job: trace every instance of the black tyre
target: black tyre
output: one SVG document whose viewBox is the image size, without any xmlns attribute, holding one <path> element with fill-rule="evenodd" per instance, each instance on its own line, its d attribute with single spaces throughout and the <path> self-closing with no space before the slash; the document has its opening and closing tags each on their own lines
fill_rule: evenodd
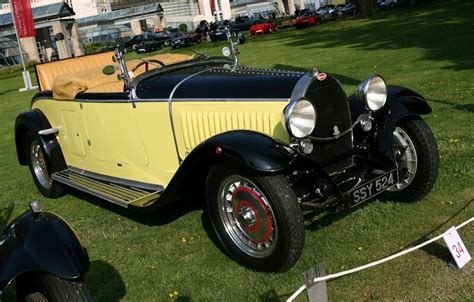
<svg viewBox="0 0 474 302">
<path fill-rule="evenodd" d="M 412 202 L 420 200 L 428 194 L 432 189 L 437 179 L 439 167 L 439 156 L 437 144 L 434 136 L 429 127 L 420 117 L 419 119 L 405 120 L 399 123 L 394 131 L 394 146 L 398 164 L 399 172 L 399 183 L 382 194 L 382 198 L 388 200 L 406 202 Z"/>
<path fill-rule="evenodd" d="M 208 176 L 206 189 L 208 210 L 212 224 L 220 241 L 230 256 L 240 264 L 255 270 L 273 272 L 279 272 L 288 270 L 297 262 L 303 250 L 305 233 L 302 213 L 294 193 L 285 177 L 281 175 L 269 176 L 254 176 L 245 169 L 227 165 L 220 165 L 212 168 Z"/>
<path fill-rule="evenodd" d="M 44 302 L 48 301 L 51 302 L 70 301 L 85 302 L 94 301 L 93 297 L 89 289 L 83 281 L 70 281 L 62 279 L 50 274 L 43 274 L 35 277 L 27 283 L 16 285 L 24 288 L 17 289 L 19 293 L 19 301 L 23 300 L 26 302 Z"/>
<path fill-rule="evenodd" d="M 63 187 L 51 178 L 51 170 L 48 164 L 48 161 L 38 140 L 30 131 L 26 136 L 25 143 L 26 153 L 28 161 L 28 165 L 33 178 L 35 184 L 38 189 L 45 197 L 52 198 L 56 198 L 64 195 L 65 191 Z"/>
</svg>

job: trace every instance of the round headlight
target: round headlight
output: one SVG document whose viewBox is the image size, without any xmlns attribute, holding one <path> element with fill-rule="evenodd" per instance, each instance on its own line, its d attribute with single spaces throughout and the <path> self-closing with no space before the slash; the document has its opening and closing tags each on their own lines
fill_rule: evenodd
<svg viewBox="0 0 474 302">
<path fill-rule="evenodd" d="M 379 75 L 374 75 L 363 81 L 358 87 L 357 90 L 357 96 L 359 100 L 363 101 L 367 109 L 374 111 L 378 110 L 384 106 L 387 98 L 387 87 L 383 78 Z"/>
<path fill-rule="evenodd" d="M 287 128 L 291 135 L 298 138 L 302 138 L 307 136 L 311 134 L 314 129 L 316 121 L 316 110 L 310 101 L 304 99 L 300 99 L 299 101 L 293 102 L 287 107 L 285 112 Z"/>
</svg>

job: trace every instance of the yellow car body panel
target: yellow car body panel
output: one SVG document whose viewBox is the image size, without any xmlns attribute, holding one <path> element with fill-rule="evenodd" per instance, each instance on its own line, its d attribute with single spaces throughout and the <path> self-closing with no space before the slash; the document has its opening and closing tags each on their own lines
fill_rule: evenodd
<svg viewBox="0 0 474 302">
<path fill-rule="evenodd" d="M 249 130 L 262 133 L 288 143 L 289 139 L 285 126 L 283 111 L 288 102 L 280 101 L 265 101 L 245 102 L 233 101 L 231 102 L 177 102 L 173 103 L 173 120 L 176 133 L 176 138 L 180 157 L 184 158 L 200 143 L 211 137 L 224 132 L 235 130 Z"/>
<path fill-rule="evenodd" d="M 285 142 L 290 141 L 286 130 L 283 111 L 288 102 L 279 100 L 275 101 L 182 101 L 172 103 L 172 122 L 170 118 L 169 103 L 165 101 L 138 102 L 135 107 L 128 101 L 70 101 L 47 99 L 36 100 L 31 108 L 40 110 L 46 115 L 52 127 L 59 129 L 57 137 L 67 165 L 91 172 L 124 179 L 159 185 L 166 187 L 179 167 L 180 162 L 199 144 L 209 138 L 218 134 L 234 130 L 249 130 L 262 133 Z"/>
</svg>

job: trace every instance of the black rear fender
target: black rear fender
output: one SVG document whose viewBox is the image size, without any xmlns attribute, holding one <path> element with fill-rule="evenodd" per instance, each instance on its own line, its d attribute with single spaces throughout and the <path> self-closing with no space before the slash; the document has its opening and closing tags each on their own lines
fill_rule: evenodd
<svg viewBox="0 0 474 302">
<path fill-rule="evenodd" d="M 32 272 L 46 272 L 65 279 L 76 279 L 81 277 L 86 273 L 89 268 L 89 258 L 87 252 L 80 242 L 74 232 L 66 222 L 54 214 L 47 212 L 33 213 L 30 210 L 13 221 L 6 229 L 0 238 L 0 263 L 2 263 L 2 268 L 0 271 L 0 301 L 2 294 L 8 285 L 16 278 Z"/>
<path fill-rule="evenodd" d="M 42 112 L 36 109 L 35 109 L 21 113 L 17 118 L 15 124 L 15 139 L 18 162 L 22 165 L 27 165 L 29 160 L 25 144 L 26 135 L 29 131 L 36 137 L 41 146 L 46 157 L 47 162 L 52 172 L 60 171 L 66 168 L 66 164 L 61 149 L 57 140 L 55 134 L 43 135 L 39 135 L 38 131 L 51 128 L 50 123 Z"/>
<path fill-rule="evenodd" d="M 432 109 L 423 97 L 417 93 L 407 88 L 398 86 L 388 86 L 388 94 L 386 103 L 384 107 L 378 111 L 374 113 L 374 120 L 377 127 L 374 144 L 375 149 L 394 163 L 396 162 L 393 146 L 393 132 L 397 124 L 402 120 L 408 118 L 414 118 L 431 113 Z M 360 114 L 366 112 L 364 105 L 357 99 L 355 95 L 351 95 L 349 98 L 352 120 L 355 121 Z"/>
</svg>

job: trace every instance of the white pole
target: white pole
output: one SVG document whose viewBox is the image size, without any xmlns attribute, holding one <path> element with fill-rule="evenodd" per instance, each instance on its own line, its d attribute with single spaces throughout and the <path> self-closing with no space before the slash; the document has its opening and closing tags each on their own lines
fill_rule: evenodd
<svg viewBox="0 0 474 302">
<path fill-rule="evenodd" d="M 16 37 L 20 54 L 22 64 L 23 68 L 23 72 L 22 73 L 25 87 L 20 89 L 19 88 L 20 92 L 38 88 L 37 87 L 37 86 L 32 87 L 30 75 L 25 66 L 23 54 L 21 44 L 18 33 L 17 28 L 16 22 L 13 10 L 12 0 L 9 0 L 10 9 Z"/>
<path fill-rule="evenodd" d="M 216 0 L 214 1 L 215 5 L 216 17 L 216 21 L 220 21 L 221 20 L 220 15 L 219 5 L 218 0 Z"/>
</svg>

